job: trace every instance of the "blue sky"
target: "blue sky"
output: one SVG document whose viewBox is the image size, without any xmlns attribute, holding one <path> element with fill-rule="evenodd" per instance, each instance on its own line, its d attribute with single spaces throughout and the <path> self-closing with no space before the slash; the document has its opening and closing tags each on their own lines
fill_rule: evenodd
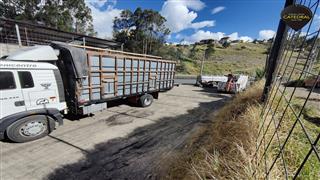
<svg viewBox="0 0 320 180">
<path fill-rule="evenodd" d="M 124 9 L 129 9 L 133 11 L 138 7 L 145 9 L 153 9 L 160 12 L 168 20 L 167 25 L 170 29 L 172 33 L 168 38 L 167 42 L 179 42 L 184 41 L 188 43 L 192 43 L 207 38 L 211 38 L 218 39 L 224 36 L 229 36 L 235 39 L 242 39 L 249 40 L 257 38 L 264 39 L 272 37 L 277 28 L 281 11 L 284 5 L 285 0 L 106 0 L 100 1 L 96 0 L 86 1 L 86 2 L 92 10 L 94 21 L 94 25 L 100 37 L 112 37 L 112 19 L 120 13 Z"/>
</svg>

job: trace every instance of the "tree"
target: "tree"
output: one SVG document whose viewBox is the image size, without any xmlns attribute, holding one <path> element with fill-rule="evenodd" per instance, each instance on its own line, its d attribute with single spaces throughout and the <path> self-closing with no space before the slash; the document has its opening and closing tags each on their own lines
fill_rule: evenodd
<svg viewBox="0 0 320 180">
<path fill-rule="evenodd" d="M 169 29 L 165 27 L 164 23 L 165 23 L 166 19 L 157 12 L 153 10 L 148 9 L 142 10 L 141 8 L 137 8 L 133 13 L 129 10 L 125 10 L 121 12 L 120 17 L 116 17 L 114 21 L 113 31 L 113 35 L 115 40 L 124 44 L 124 49 L 128 51 L 140 53 L 151 54 L 157 54 L 159 53 L 158 49 L 162 46 L 165 41 L 165 37 L 170 33 Z"/>
<path fill-rule="evenodd" d="M 85 4 L 84 0 L 68 0 L 66 1 L 58 0 L 42 1 L 36 0 L 2 0 L 0 3 L 0 16 L 2 17 L 19 20 L 27 21 L 33 23 L 42 24 L 46 26 L 56 28 L 60 30 L 85 34 L 92 35 L 97 35 L 93 28 L 92 21 L 91 11 L 89 7 Z"/>
</svg>

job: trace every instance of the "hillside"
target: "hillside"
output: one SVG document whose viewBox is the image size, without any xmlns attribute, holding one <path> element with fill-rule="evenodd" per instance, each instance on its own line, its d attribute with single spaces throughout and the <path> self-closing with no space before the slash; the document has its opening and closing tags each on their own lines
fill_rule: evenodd
<svg viewBox="0 0 320 180">
<path fill-rule="evenodd" d="M 267 50 L 269 45 L 262 44 L 246 43 L 236 43 L 238 44 L 233 44 L 226 48 L 224 48 L 220 45 L 215 45 L 213 55 L 209 58 L 205 60 L 204 69 L 204 74 L 213 74 L 242 73 L 252 75 L 254 75 L 256 70 L 264 67 L 267 54 Z M 174 60 L 178 62 L 177 70 L 179 74 L 183 74 L 198 75 L 200 71 L 201 61 L 204 55 L 204 52 L 208 45 L 198 45 L 194 47 L 194 45 L 166 45 L 161 49 L 159 53 L 165 58 Z"/>
</svg>

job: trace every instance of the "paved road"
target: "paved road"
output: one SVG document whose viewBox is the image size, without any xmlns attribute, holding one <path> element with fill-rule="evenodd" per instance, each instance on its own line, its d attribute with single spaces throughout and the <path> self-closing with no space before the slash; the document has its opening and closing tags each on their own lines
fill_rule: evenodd
<svg viewBox="0 0 320 180">
<path fill-rule="evenodd" d="M 0 142 L 1 159 L 0 180 L 15 179 L 122 179 L 126 178 L 133 179 L 157 178 L 165 166 L 160 165 L 171 155 L 173 151 L 183 147 L 185 141 L 190 134 L 197 128 L 204 124 L 208 118 L 208 114 L 222 106 L 229 96 L 215 93 L 212 89 L 204 89 L 188 85 L 182 85 L 162 94 L 161 92 L 159 100 L 155 100 L 152 106 L 147 108 L 141 108 L 129 106 L 124 104 L 112 107 L 105 111 L 96 114 L 95 116 L 73 121 L 69 120 L 65 120 L 65 125 L 60 127 L 49 136 L 39 140 L 22 144 L 5 142 Z"/>
<path fill-rule="evenodd" d="M 192 85 L 196 84 L 196 78 L 192 79 L 193 78 L 187 78 L 189 79 L 183 78 L 184 79 L 180 78 L 182 79 L 175 79 L 175 83 L 188 85 Z"/>
</svg>

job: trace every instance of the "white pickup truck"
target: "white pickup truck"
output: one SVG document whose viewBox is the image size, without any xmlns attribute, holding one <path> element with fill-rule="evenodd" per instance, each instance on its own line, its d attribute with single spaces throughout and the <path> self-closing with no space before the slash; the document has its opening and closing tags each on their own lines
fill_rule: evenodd
<svg viewBox="0 0 320 180">
<path fill-rule="evenodd" d="M 171 89 L 174 85 L 175 63 L 171 61 L 164 60 L 158 57 L 103 49 L 86 47 L 85 48 L 78 48 L 62 43 L 54 43 L 49 46 L 36 46 L 23 49 L 0 59 L 0 140 L 6 137 L 15 142 L 25 142 L 34 140 L 45 136 L 55 129 L 56 124 L 63 125 L 63 114 L 80 115 L 90 114 L 107 108 L 107 101 L 117 99 L 127 99 L 136 101 L 143 107 L 150 106 L 154 98 L 158 98 L 158 92 Z"/>
<path fill-rule="evenodd" d="M 249 83 L 249 77 L 245 75 L 234 75 L 236 76 L 232 76 L 232 80 L 228 79 L 230 80 L 218 82 L 217 89 L 219 91 L 223 92 L 238 93 L 245 90 L 247 87 Z"/>
<path fill-rule="evenodd" d="M 245 90 L 247 87 L 249 81 L 249 77 L 245 75 L 234 75 L 230 74 L 226 76 L 212 75 L 202 75 L 197 77 L 197 81 L 196 84 L 200 86 L 212 86 L 217 87 L 217 90 L 222 92 L 226 92 L 237 93 Z"/>
</svg>

